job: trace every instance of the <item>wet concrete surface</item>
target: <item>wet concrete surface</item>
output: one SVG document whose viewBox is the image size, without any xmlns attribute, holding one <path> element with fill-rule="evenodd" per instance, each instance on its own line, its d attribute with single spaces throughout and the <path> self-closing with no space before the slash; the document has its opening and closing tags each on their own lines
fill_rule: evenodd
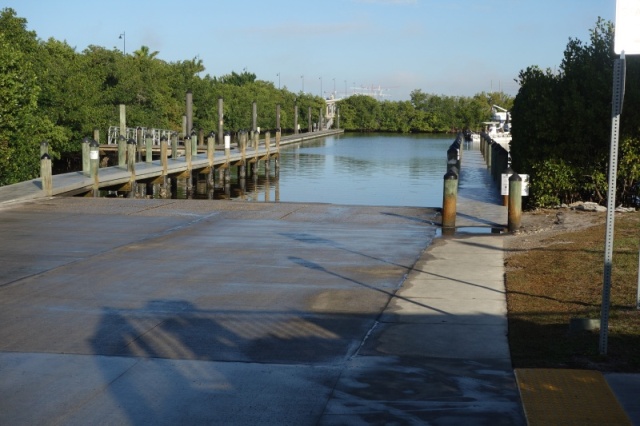
<svg viewBox="0 0 640 426">
<path fill-rule="evenodd" d="M 470 244 L 458 245 L 444 240 L 434 246 L 436 211 L 424 208 L 341 206 L 321 204 L 253 203 L 195 200 L 53 199 L 2 208 L 0 259 L 0 423 L 5 424 L 406 424 L 521 424 L 522 415 L 506 346 L 503 294 L 493 275 L 454 275 L 442 264 L 465 250 L 488 252 L 495 258 L 503 257 L 495 236 L 471 237 Z"/>
</svg>

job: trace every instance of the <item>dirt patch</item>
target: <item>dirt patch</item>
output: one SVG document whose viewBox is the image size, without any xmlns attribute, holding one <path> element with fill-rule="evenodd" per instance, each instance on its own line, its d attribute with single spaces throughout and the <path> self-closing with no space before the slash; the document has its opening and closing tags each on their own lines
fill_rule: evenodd
<svg viewBox="0 0 640 426">
<path fill-rule="evenodd" d="M 540 209 L 533 211 L 523 213 L 521 221 L 521 227 L 518 232 L 506 236 L 505 245 L 508 254 L 513 251 L 522 251 L 527 249 L 544 247 L 549 244 L 558 244 L 551 238 L 559 234 L 579 231 L 588 228 L 606 223 L 606 213 L 598 212 L 574 210 L 566 208 L 558 209 Z"/>
</svg>

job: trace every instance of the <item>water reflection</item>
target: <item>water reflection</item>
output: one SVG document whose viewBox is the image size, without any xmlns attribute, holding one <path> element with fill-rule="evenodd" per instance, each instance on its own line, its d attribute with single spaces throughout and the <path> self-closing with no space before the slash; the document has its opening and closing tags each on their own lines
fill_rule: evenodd
<svg viewBox="0 0 640 426">
<path fill-rule="evenodd" d="M 273 163 L 267 175 L 262 163 L 257 174 L 239 180 L 235 167 L 231 168 L 229 182 L 225 182 L 215 173 L 215 186 L 213 190 L 207 189 L 205 177 L 201 177 L 191 192 L 186 190 L 185 180 L 178 180 L 173 198 L 234 199 L 262 202 L 280 201 L 291 202 L 316 202 L 340 204 L 438 207 L 442 200 L 442 177 L 446 171 L 446 151 L 452 140 L 452 135 L 414 135 L 346 134 L 283 147 L 281 151 L 279 175 L 275 173 Z"/>
</svg>

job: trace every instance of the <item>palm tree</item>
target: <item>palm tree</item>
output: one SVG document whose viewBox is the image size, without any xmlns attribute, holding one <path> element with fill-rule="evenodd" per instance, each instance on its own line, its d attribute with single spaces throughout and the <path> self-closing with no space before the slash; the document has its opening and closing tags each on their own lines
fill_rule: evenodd
<svg viewBox="0 0 640 426">
<path fill-rule="evenodd" d="M 156 51 L 150 52 L 150 47 L 142 45 L 140 49 L 133 52 L 134 57 L 141 59 L 154 59 L 159 53 L 159 51 Z"/>
</svg>

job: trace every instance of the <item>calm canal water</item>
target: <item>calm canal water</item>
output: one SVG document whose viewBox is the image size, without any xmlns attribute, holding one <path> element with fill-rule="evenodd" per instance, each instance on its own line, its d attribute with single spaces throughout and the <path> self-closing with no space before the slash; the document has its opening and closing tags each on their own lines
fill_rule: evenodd
<svg viewBox="0 0 640 426">
<path fill-rule="evenodd" d="M 446 171 L 446 151 L 456 137 L 449 135 L 397 135 L 375 134 L 347 134 L 324 138 L 310 142 L 282 147 L 279 178 L 275 178 L 273 168 L 269 179 L 264 179 L 261 172 L 257 184 L 248 177 L 246 191 L 240 191 L 236 181 L 232 180 L 231 198 L 257 201 L 312 202 L 339 204 L 438 207 L 442 202 L 443 176 Z"/>
</svg>

